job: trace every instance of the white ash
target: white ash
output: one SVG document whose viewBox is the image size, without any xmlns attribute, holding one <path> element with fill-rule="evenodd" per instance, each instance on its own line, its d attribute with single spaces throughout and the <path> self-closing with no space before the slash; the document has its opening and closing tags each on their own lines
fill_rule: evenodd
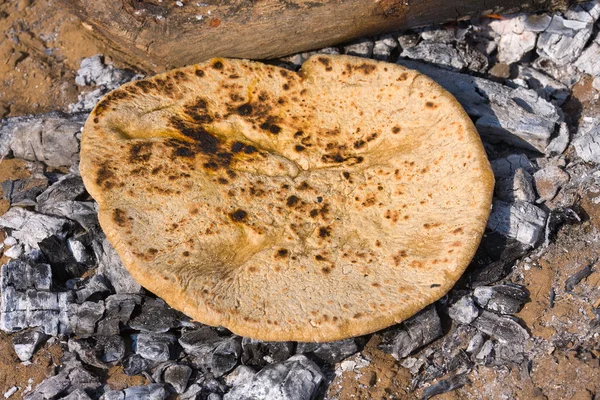
<svg viewBox="0 0 600 400">
<path fill-rule="evenodd" d="M 379 39 L 375 41 L 372 53 L 374 59 L 385 61 L 390 61 L 392 52 L 398 47 L 398 41 L 390 34 L 386 35 L 382 35 Z"/>
<path fill-rule="evenodd" d="M 475 48 L 467 44 L 462 42 L 454 44 L 448 43 L 442 43 L 424 40 L 417 45 L 403 50 L 399 56 L 417 60 L 421 60 L 441 66 L 450 67 L 456 70 L 468 69 L 474 71 L 485 71 L 488 66 L 488 59 Z"/>
<path fill-rule="evenodd" d="M 19 390 L 19 388 L 15 386 L 14 386 L 10 388 L 3 394 L 3 395 L 5 399 L 7 399 L 9 398 Z"/>
<path fill-rule="evenodd" d="M 580 57 L 575 61 L 574 65 L 581 71 L 585 73 L 596 77 L 600 76 L 600 44 L 596 42 L 593 42 L 582 52 Z"/>
<path fill-rule="evenodd" d="M 490 27 L 501 36 L 498 42 L 498 61 L 509 64 L 520 61 L 526 53 L 534 49 L 536 44 L 537 34 L 531 31 L 525 30 L 527 16 L 522 15 L 506 20 L 499 20 L 491 22 Z"/>
</svg>

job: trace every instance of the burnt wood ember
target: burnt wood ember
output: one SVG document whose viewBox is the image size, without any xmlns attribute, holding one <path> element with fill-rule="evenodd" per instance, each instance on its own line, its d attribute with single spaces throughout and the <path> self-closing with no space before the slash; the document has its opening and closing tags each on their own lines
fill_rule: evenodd
<svg viewBox="0 0 600 400">
<path fill-rule="evenodd" d="M 529 299 L 529 291 L 521 285 L 513 284 L 502 284 L 504 285 L 486 286 L 482 286 L 476 287 L 473 293 L 473 297 L 480 306 L 489 310 L 504 314 L 514 314 L 520 311 L 523 305 Z"/>
<path fill-rule="evenodd" d="M 294 354 L 295 344 L 292 342 L 264 342 L 248 338 L 242 338 L 242 350 L 241 363 L 249 366 L 261 368 L 273 362 L 283 362 Z"/>
</svg>

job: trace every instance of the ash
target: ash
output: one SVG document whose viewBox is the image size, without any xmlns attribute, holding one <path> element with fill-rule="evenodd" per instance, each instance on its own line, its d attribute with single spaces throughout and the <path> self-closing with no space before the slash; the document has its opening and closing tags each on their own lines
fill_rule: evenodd
<svg viewBox="0 0 600 400">
<path fill-rule="evenodd" d="M 90 89 L 66 114 L 54 113 L 0 120 L 0 156 L 29 160 L 31 178 L 2 182 L 2 190 L 11 207 L 0 219 L 0 225 L 9 235 L 0 246 L 10 261 L 0 268 L 0 329 L 11 333 L 16 355 L 26 364 L 45 341 L 59 339 L 65 355 L 55 373 L 35 388 L 12 388 L 4 397 L 17 393 L 27 399 L 164 399 L 175 393 L 182 399 L 337 399 L 341 386 L 337 379 L 349 372 L 359 374 L 372 363 L 363 348 L 376 339 L 379 348 L 393 357 L 413 375 L 409 389 L 426 399 L 468 385 L 481 368 L 516 371 L 527 378 L 537 357 L 558 347 L 576 343 L 581 354 L 594 345 L 594 330 L 600 319 L 600 302 L 593 303 L 595 318 L 584 319 L 578 333 L 559 329 L 553 339 L 537 337 L 517 315 L 535 289 L 523 283 L 522 275 L 548 251 L 565 225 L 581 225 L 586 218 L 580 206 L 584 191 L 600 192 L 600 115 L 574 115 L 569 103 L 574 85 L 586 78 L 600 92 L 600 1 L 576 5 L 564 13 L 491 17 L 388 34 L 318 51 L 322 53 L 349 54 L 397 63 L 427 74 L 455 96 L 473 120 L 483 140 L 496 178 L 495 196 L 486 234 L 468 271 L 447 296 L 403 323 L 371 335 L 330 343 L 262 342 L 237 336 L 226 330 L 197 324 L 140 287 L 127 272 L 97 223 L 97 204 L 88 196 L 78 172 L 79 135 L 87 114 L 104 93 L 142 75 L 108 66 L 100 55 L 83 60 L 75 82 Z M 585 279 L 596 269 L 596 259 L 578 267 L 563 287 L 553 287 L 549 296 L 550 308 L 559 296 L 579 296 L 582 302 L 594 300 Z M 105 371 L 119 364 L 127 375 L 144 375 L 152 384 L 116 391 L 107 386 Z M 295 70 L 314 52 L 295 55 L 278 60 L 281 66 Z M 586 240 L 597 241 L 599 235 L 595 228 L 587 233 Z"/>
</svg>

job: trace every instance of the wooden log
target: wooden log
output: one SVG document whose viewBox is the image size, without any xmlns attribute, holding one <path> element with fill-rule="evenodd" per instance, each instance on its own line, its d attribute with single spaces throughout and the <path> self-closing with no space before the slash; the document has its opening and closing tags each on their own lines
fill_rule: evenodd
<svg viewBox="0 0 600 400">
<path fill-rule="evenodd" d="M 80 17 L 85 27 L 92 30 L 115 50 L 118 58 L 148 72 L 158 72 L 165 69 L 196 63 L 215 56 L 257 59 L 269 59 L 346 42 L 358 37 L 488 14 L 511 13 L 525 11 L 565 9 L 569 4 L 580 0 L 467 0 L 459 1 L 437 0 L 184 0 L 122 0 L 118 1 L 76 0 L 58 0 Z"/>
</svg>

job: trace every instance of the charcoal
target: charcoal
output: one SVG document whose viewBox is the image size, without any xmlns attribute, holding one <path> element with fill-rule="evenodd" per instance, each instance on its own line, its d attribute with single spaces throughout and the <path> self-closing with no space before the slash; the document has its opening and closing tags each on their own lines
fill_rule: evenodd
<svg viewBox="0 0 600 400">
<path fill-rule="evenodd" d="M 186 392 L 180 395 L 180 400 L 193 399 L 208 399 L 215 396 L 220 396 L 217 398 L 222 398 L 221 395 L 227 390 L 226 386 L 217 380 L 209 373 L 199 373 L 194 383 L 190 384 Z"/>
<path fill-rule="evenodd" d="M 393 36 L 388 34 L 389 35 L 383 35 L 374 43 L 373 52 L 373 58 L 379 60 L 385 61 L 389 61 L 391 57 L 392 51 L 398 47 L 398 42 Z"/>
<path fill-rule="evenodd" d="M 526 53 L 534 49 L 535 47 L 537 36 L 535 32 L 525 29 L 526 25 L 533 25 L 527 22 L 528 17 L 523 14 L 509 19 L 495 20 L 490 23 L 490 28 L 500 36 L 498 44 L 498 59 L 502 62 L 508 64 L 514 63 L 520 61 Z"/>
<path fill-rule="evenodd" d="M 447 372 L 452 372 L 456 374 L 460 374 L 467 373 L 473 368 L 473 364 L 470 359 L 468 355 L 463 351 L 459 351 L 458 353 L 447 362 L 446 369 Z"/>
<path fill-rule="evenodd" d="M 36 198 L 37 207 L 44 208 L 45 205 L 55 203 L 75 200 L 85 192 L 85 188 L 81 177 L 72 175 L 65 175 L 49 187 Z"/>
<path fill-rule="evenodd" d="M 580 216 L 573 210 L 569 208 L 558 208 L 551 211 L 547 220 L 545 231 L 544 247 L 547 247 L 554 238 L 556 234 L 559 230 L 564 224 L 573 224 L 580 223 L 582 220 Z"/>
<path fill-rule="evenodd" d="M 114 364 L 121 361 L 125 357 L 126 348 L 124 339 L 118 335 L 114 335 L 110 336 L 97 336 L 96 351 L 98 355 L 99 353 L 99 358 L 102 362 L 110 364 Z"/>
<path fill-rule="evenodd" d="M 470 324 L 474 319 L 478 317 L 479 313 L 479 309 L 475 304 L 472 297 L 469 295 L 461 297 L 458 301 L 448 308 L 448 313 L 451 319 L 459 323 L 464 324 Z"/>
<path fill-rule="evenodd" d="M 483 311 L 478 318 L 473 321 L 472 325 L 482 332 L 497 339 L 499 341 L 504 343 L 523 344 L 529 337 L 528 332 L 512 318 L 505 316 L 499 316 L 493 313 L 487 311 Z"/>
<path fill-rule="evenodd" d="M 511 363 L 519 365 L 524 362 L 526 358 L 521 346 L 517 346 L 500 342 L 496 342 L 494 345 L 494 352 L 495 358 L 494 362 L 499 365 L 503 365 Z"/>
<path fill-rule="evenodd" d="M 111 390 L 105 392 L 101 399 L 106 400 L 163 400 L 167 398 L 169 393 L 165 388 L 163 384 L 155 383 L 144 386 L 135 386 L 127 388 L 121 391 Z"/>
<path fill-rule="evenodd" d="M 69 352 L 76 354 L 80 361 L 90 366 L 102 369 L 107 369 L 108 367 L 104 362 L 99 359 L 97 350 L 93 344 L 85 340 L 81 340 L 72 338 L 68 342 L 68 348 Z"/>
<path fill-rule="evenodd" d="M 476 302 L 483 308 L 503 314 L 514 314 L 520 311 L 520 310 L 529 297 L 529 291 L 523 286 L 515 284 L 501 284 L 503 285 L 487 286 L 482 286 L 476 287 L 473 293 L 473 296 Z"/>
<path fill-rule="evenodd" d="M 77 360 L 71 362 L 65 363 L 63 369 L 56 375 L 45 380 L 36 387 L 34 391 L 25 397 L 25 399 L 37 400 L 38 399 L 53 399 L 59 396 L 66 396 L 77 390 L 88 392 L 93 392 L 101 387 L 101 383 L 98 378 L 85 369 Z"/>
<path fill-rule="evenodd" d="M 141 333 L 132 335 L 134 342 L 133 346 L 135 353 L 136 353 L 149 360 L 156 361 L 168 361 L 175 354 L 174 345 L 176 341 L 176 337 L 172 334 L 166 333 Z"/>
<path fill-rule="evenodd" d="M 80 389 L 75 389 L 75 390 L 65 397 L 61 398 L 61 400 L 92 400 L 92 399 L 84 390 Z"/>
<path fill-rule="evenodd" d="M 70 166 L 79 159 L 79 142 L 77 137 L 87 117 L 85 114 L 64 114 L 57 111 L 49 114 L 21 117 L 14 117 L 4 120 L 0 126 L 0 137 L 7 137 L 10 143 L 0 156 L 5 156 L 8 149 L 13 152 L 14 157 L 31 161 L 39 161 L 51 167 Z"/>
<path fill-rule="evenodd" d="M 283 362 L 294 354 L 294 342 L 264 342 L 244 337 L 242 341 L 242 350 L 241 363 L 243 364 L 261 368 L 271 363 Z"/>
<path fill-rule="evenodd" d="M 65 394 L 66 390 L 71 386 L 71 384 L 68 378 L 68 373 L 62 373 L 46 379 L 41 383 L 37 386 L 34 392 L 25 397 L 25 399 L 51 399 L 61 394 Z"/>
<path fill-rule="evenodd" d="M 541 32 L 545 30 L 549 25 L 552 19 L 552 17 L 547 14 L 534 14 L 530 15 L 527 15 L 524 21 L 524 29 L 528 31 L 535 32 Z"/>
<path fill-rule="evenodd" d="M 20 258 L 23 253 L 23 246 L 21 245 L 14 245 L 8 249 L 3 252 L 3 255 L 10 259 L 16 260 L 16 259 Z"/>
<path fill-rule="evenodd" d="M 239 365 L 230 373 L 223 378 L 227 386 L 231 387 L 233 386 L 237 386 L 245 384 L 251 380 L 257 372 L 255 370 L 245 365 Z"/>
<path fill-rule="evenodd" d="M 540 33 L 537 44 L 537 51 L 540 56 L 547 57 L 559 65 L 565 65 L 574 61 L 578 58 L 592 33 L 593 27 L 593 23 L 579 21 L 566 19 L 558 15 L 554 15 L 548 27 L 544 32 Z"/>
<path fill-rule="evenodd" d="M 574 274 L 567 279 L 565 283 L 565 291 L 572 292 L 577 284 L 587 277 L 592 274 L 593 270 L 592 268 L 594 264 L 594 263 L 587 265 L 580 269 Z"/>
<path fill-rule="evenodd" d="M 50 265 L 41 263 L 30 263 L 19 260 L 13 260 L 1 267 L 1 276 L 0 287 L 3 289 L 10 285 L 18 290 L 25 290 L 28 288 L 34 288 L 38 290 L 50 290 L 52 279 L 52 271 Z"/>
<path fill-rule="evenodd" d="M 217 378 L 232 370 L 237 364 L 242 353 L 241 342 L 241 337 L 234 336 L 221 341 L 217 346 L 212 353 L 207 366 L 212 373 Z"/>
<path fill-rule="evenodd" d="M 47 203 L 42 207 L 38 207 L 39 211 L 51 215 L 64 217 L 77 222 L 82 227 L 87 230 L 89 230 L 98 225 L 97 215 L 98 211 L 97 203 L 89 201 L 88 202 L 76 201 L 63 201 L 65 202 Z"/>
<path fill-rule="evenodd" d="M 144 358 L 138 354 L 132 354 L 123 360 L 123 371 L 127 376 L 131 376 L 140 375 L 145 371 L 152 367 L 152 362 Z"/>
<path fill-rule="evenodd" d="M 310 353 L 316 357 L 320 361 L 332 365 L 334 365 L 359 351 L 356 341 L 352 338 L 337 341 L 324 343 L 308 343 L 302 342 L 298 343 L 296 351 L 298 354 L 303 353 Z"/>
<path fill-rule="evenodd" d="M 418 33 L 401 33 L 397 38 L 399 44 L 401 49 L 407 49 L 415 46 L 420 42 L 421 38 L 420 34 Z"/>
<path fill-rule="evenodd" d="M 224 395 L 224 400 L 268 399 L 279 400 L 309 400 L 313 399 L 317 392 L 319 387 L 323 381 L 324 377 L 318 366 L 302 355 L 296 355 L 281 363 L 272 364 L 264 368 L 255 375 L 251 380 L 232 388 L 229 392 Z"/>
<path fill-rule="evenodd" d="M 543 210 L 529 203 L 521 201 L 517 201 L 509 203 L 496 199 L 493 203 L 492 211 L 487 223 L 487 228 L 502 235 L 515 239 L 525 245 L 531 247 L 535 247 L 543 238 L 545 224 L 547 215 Z"/>
<path fill-rule="evenodd" d="M 67 246 L 70 251 L 72 255 L 74 260 L 78 263 L 90 265 L 94 264 L 93 263 L 93 258 L 91 254 L 88 250 L 85 244 L 80 240 L 73 238 L 69 238 L 67 241 Z"/>
<path fill-rule="evenodd" d="M 555 197 L 561 187 L 562 187 L 568 183 L 570 178 L 568 173 L 556 166 L 548 166 L 538 171 L 533 175 L 535 182 L 536 191 L 540 197 L 540 201 L 550 201 Z"/>
<path fill-rule="evenodd" d="M 91 299 L 92 301 L 101 299 L 107 296 L 111 291 L 103 275 L 96 274 L 91 277 L 82 281 L 79 281 L 75 290 L 76 301 L 80 304 Z"/>
<path fill-rule="evenodd" d="M 92 246 L 98 266 L 97 273 L 102 275 L 109 280 L 116 293 L 141 293 L 143 290 L 140 284 L 138 284 L 124 267 L 116 251 L 100 230 L 94 234 L 94 240 Z"/>
<path fill-rule="evenodd" d="M 26 207 L 35 205 L 37 196 L 45 190 L 48 185 L 48 181 L 45 179 L 28 178 L 28 179 L 8 180 L 1 183 L 3 197 L 9 201 L 11 207 L 18 206 Z"/>
<path fill-rule="evenodd" d="M 578 156 L 582 159 L 587 162 L 600 163 L 600 118 L 589 118 L 583 118 L 583 119 L 573 143 Z"/>
<path fill-rule="evenodd" d="M 161 299 L 154 299 L 146 298 L 139 315 L 138 315 L 128 323 L 131 328 L 145 332 L 154 332 L 161 333 L 166 332 L 173 328 L 182 326 L 180 321 L 190 319 L 180 312 L 171 308 Z"/>
<path fill-rule="evenodd" d="M 530 88 L 536 91 L 541 96 L 548 100 L 554 100 L 558 106 L 559 105 L 563 104 L 570 94 L 570 91 L 568 87 L 562 83 L 543 73 L 533 68 L 520 65 L 518 67 L 518 73 L 519 77 L 525 80 Z"/>
<path fill-rule="evenodd" d="M 485 365 L 490 365 L 493 363 L 495 354 L 494 348 L 494 344 L 492 340 L 486 340 L 483 344 L 477 353 L 474 358 L 478 363 Z"/>
<path fill-rule="evenodd" d="M 465 373 L 460 375 L 456 375 L 450 378 L 439 381 L 433 385 L 423 390 L 421 400 L 426 400 L 431 398 L 440 394 L 446 393 L 457 389 L 472 382 L 470 380 Z"/>
<path fill-rule="evenodd" d="M 600 17 L 600 4 L 596 1 L 589 1 L 584 3 L 574 5 L 568 9 L 565 13 L 565 17 L 569 19 L 579 21 L 593 23 Z"/>
<path fill-rule="evenodd" d="M 95 332 L 96 324 L 104 314 L 105 307 L 103 301 L 95 302 L 87 302 L 87 301 L 80 304 L 69 304 L 70 320 L 70 325 L 73 333 L 82 338 L 87 338 L 92 336 Z"/>
<path fill-rule="evenodd" d="M 25 362 L 30 360 L 40 344 L 44 342 L 48 338 L 45 334 L 39 330 L 36 329 L 17 333 L 12 337 L 12 341 L 15 352 L 21 361 Z"/>
<path fill-rule="evenodd" d="M 373 55 L 374 41 L 367 39 L 362 39 L 344 47 L 344 54 L 361 57 L 369 58 Z"/>
<path fill-rule="evenodd" d="M 39 249 L 38 243 L 47 238 L 54 235 L 61 237 L 65 237 L 66 233 L 71 227 L 71 222 L 67 219 L 40 214 L 17 207 L 8 210 L 5 214 L 0 217 L 0 227 L 12 229 L 11 235 L 21 243 L 34 249 Z"/>
<path fill-rule="evenodd" d="M 476 49 L 465 43 L 455 44 L 443 43 L 435 41 L 423 40 L 418 45 L 405 49 L 399 56 L 416 60 L 420 60 L 442 66 L 449 67 L 456 70 L 470 69 L 476 71 L 484 71 L 488 65 L 487 58 Z"/>
<path fill-rule="evenodd" d="M 474 354 L 472 355 L 478 354 L 483 345 L 485 341 L 485 338 L 482 333 L 478 332 L 473 335 L 473 336 L 469 342 L 467 347 L 465 351 L 470 354 Z"/>
<path fill-rule="evenodd" d="M 496 179 L 495 188 L 495 193 L 498 199 L 508 202 L 521 201 L 532 203 L 537 199 L 533 187 L 533 177 L 524 168 L 517 168 L 513 175 L 511 176 Z"/>
<path fill-rule="evenodd" d="M 67 242 L 57 235 L 52 235 L 42 240 L 38 245 L 40 249 L 52 267 L 52 271 L 54 282 L 63 287 L 68 280 L 81 276 L 87 269 L 84 265 L 77 263 L 71 251 L 69 250 Z"/>
<path fill-rule="evenodd" d="M 390 354 L 395 358 L 400 360 L 419 348 L 431 342 L 442 335 L 441 322 L 434 306 L 430 306 L 404 322 L 399 329 L 394 329 L 386 333 L 382 338 L 382 343 L 379 347 L 385 352 Z"/>
<path fill-rule="evenodd" d="M 214 328 L 207 326 L 201 326 L 200 328 L 192 330 L 187 330 L 183 332 L 179 340 L 179 343 L 187 354 L 206 354 L 212 351 L 222 339 L 217 330 Z"/>
<path fill-rule="evenodd" d="M 521 154 L 512 154 L 505 158 L 501 158 L 491 161 L 491 166 L 495 177 L 498 179 L 509 177 L 514 175 L 518 169 L 522 169 L 529 174 L 533 174 L 536 170 L 534 166 L 525 155 Z"/>
<path fill-rule="evenodd" d="M 169 366 L 164 372 L 163 377 L 165 383 L 170 384 L 174 388 L 175 392 L 179 394 L 184 393 L 187 387 L 190 377 L 192 373 L 192 369 L 186 365 L 177 364 Z"/>
<path fill-rule="evenodd" d="M 485 79 L 445 70 L 437 68 L 427 64 L 405 60 L 398 60 L 399 64 L 426 74 L 455 96 L 464 109 L 475 121 L 475 125 L 483 140 L 491 143 L 502 142 L 515 146 L 544 153 L 554 133 L 558 128 L 561 117 L 556 107 L 538 96 L 534 91 L 521 88 L 514 89 Z"/>
<path fill-rule="evenodd" d="M 561 154 L 565 151 L 569 144 L 570 140 L 570 134 L 568 126 L 565 122 L 561 122 L 559 128 L 558 134 L 555 138 L 551 140 L 550 144 L 547 146 L 546 151 L 548 155 L 557 155 Z"/>
<path fill-rule="evenodd" d="M 540 71 L 541 71 L 570 88 L 581 80 L 581 74 L 574 64 L 558 65 L 547 57 L 539 57 L 532 62 L 532 67 Z"/>
<path fill-rule="evenodd" d="M 594 76 L 600 76 L 600 64 L 598 61 L 598 56 L 600 53 L 600 39 L 597 39 L 597 41 L 590 44 L 581 54 L 579 58 L 575 61 L 574 65 L 581 71 L 587 74 Z"/>
<path fill-rule="evenodd" d="M 116 335 L 120 333 L 121 327 L 127 325 L 132 314 L 137 306 L 141 305 L 142 299 L 141 295 L 131 294 L 116 294 L 107 297 L 105 300 L 105 310 L 104 318 L 98 322 L 98 334 L 106 336 Z"/>
<path fill-rule="evenodd" d="M 223 396 L 219 394 L 215 393 L 211 393 L 207 395 L 207 400 L 222 400 L 223 398 Z"/>
</svg>

